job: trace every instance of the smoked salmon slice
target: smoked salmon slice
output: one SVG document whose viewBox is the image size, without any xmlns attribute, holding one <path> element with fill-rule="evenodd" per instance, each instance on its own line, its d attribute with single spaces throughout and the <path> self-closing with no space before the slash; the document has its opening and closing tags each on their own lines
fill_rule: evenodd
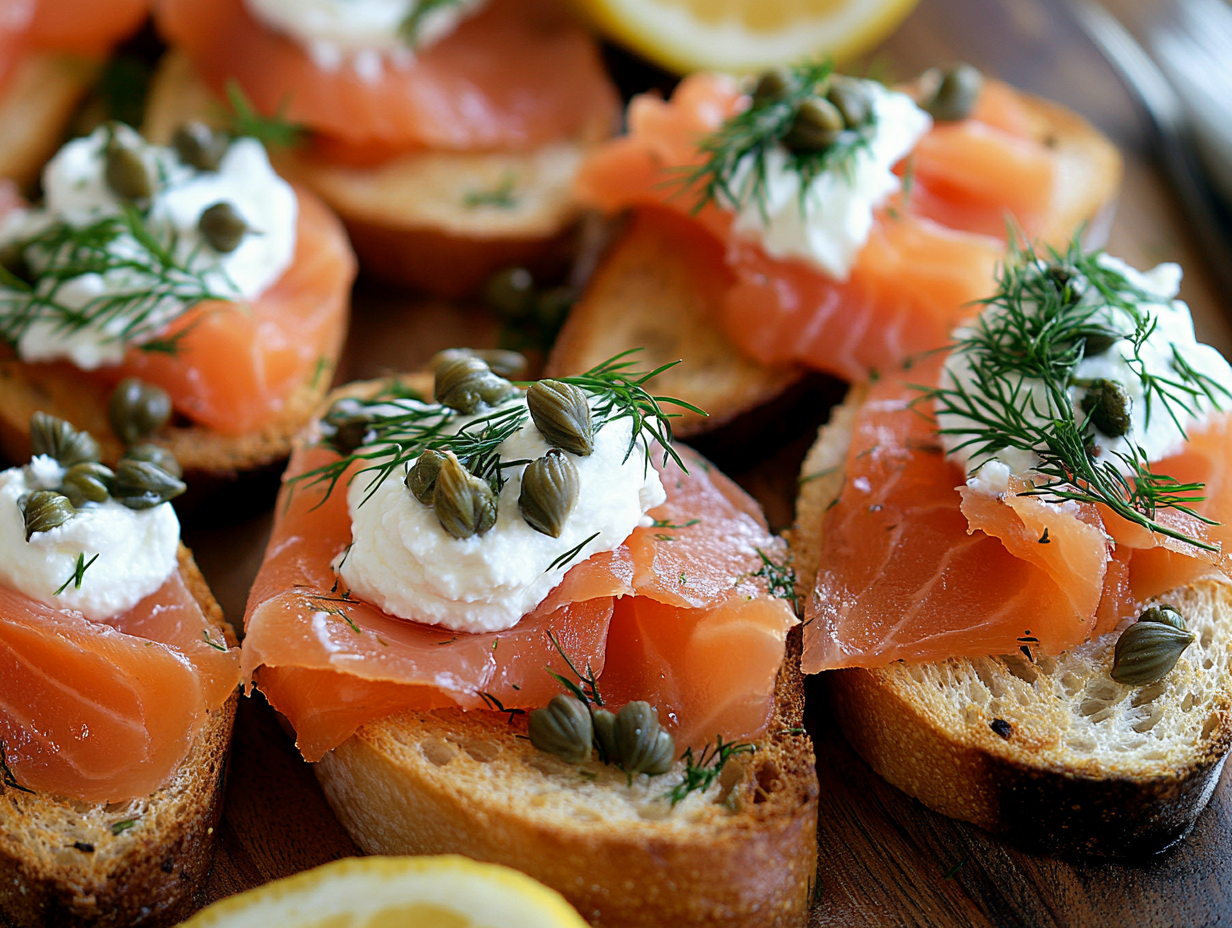
<svg viewBox="0 0 1232 928">
<path fill-rule="evenodd" d="M 770 258 L 758 245 L 732 236 L 730 214 L 711 204 L 696 210 L 697 192 L 686 188 L 688 173 L 703 162 L 698 142 L 747 104 L 732 78 L 698 73 L 683 80 L 669 101 L 645 94 L 629 103 L 629 134 L 600 146 L 585 162 L 575 182 L 580 199 L 608 212 L 651 205 L 669 208 L 692 217 L 725 244 L 727 264 L 737 278 L 723 299 L 718 321 L 733 343 L 761 363 L 800 363 L 856 381 L 895 368 L 909 356 L 945 345 L 955 325 L 976 311 L 975 302 L 992 289 L 997 262 L 1003 257 L 1007 217 L 1012 217 L 1028 235 L 1043 227 L 1052 203 L 1056 172 L 1055 157 L 1030 133 L 1030 124 L 1014 90 L 989 80 L 971 119 L 935 126 L 899 167 L 905 190 L 875 215 L 873 232 L 846 281 L 838 281 L 800 261 Z"/>
<path fill-rule="evenodd" d="M 224 704 L 239 682 L 239 650 L 227 648 L 224 630 L 208 621 L 177 570 L 160 589 L 127 612 L 107 622 L 91 622 L 76 612 L 51 608 L 12 590 L 0 587 L 0 735 L 7 762 L 18 784 L 37 791 L 95 802 L 122 801 L 153 793 L 172 773 L 186 754 L 208 713 Z"/>
<path fill-rule="evenodd" d="M 384 67 L 378 79 L 362 78 L 352 66 L 323 69 L 292 39 L 265 27 L 250 16 L 241 0 L 162 0 L 157 9 L 157 24 L 169 43 L 186 52 L 205 81 L 220 95 L 234 79 L 259 111 L 271 116 L 285 108 L 286 118 L 356 147 L 370 147 L 389 154 L 420 148 L 447 150 L 524 150 L 580 134 L 590 138 L 607 136 L 617 111 L 617 98 L 604 70 L 595 44 L 586 31 L 551 0 L 496 0 L 408 63 Z"/>
<path fill-rule="evenodd" d="M 102 55 L 123 39 L 137 30 L 150 12 L 152 0 L 35 0 L 33 18 L 30 24 L 28 38 L 31 45 L 35 50 L 58 51 L 87 55 Z"/>
<path fill-rule="evenodd" d="M 1184 452 L 1153 467 L 1182 481 L 1205 481 L 1207 499 L 1194 509 L 1224 524 L 1209 527 L 1175 510 L 1159 510 L 1158 521 L 1223 547 L 1215 553 L 1146 530 L 1096 505 L 1014 495 L 1026 485 L 1011 481 L 1009 493 L 994 497 L 968 490 L 963 469 L 945 458 L 919 388 L 907 385 L 902 374 L 873 385 L 859 415 L 846 461 L 844 488 L 824 519 L 819 574 L 805 614 L 803 669 L 807 673 L 843 667 L 878 667 L 897 660 L 927 661 L 1018 652 L 1023 646 L 1052 655 L 1112 629 L 1145 601 L 1216 570 L 1230 572 L 1232 497 L 1224 471 L 1232 418 L 1220 414 L 1203 428 L 1193 430 Z M 934 382 L 939 364 L 910 372 L 916 384 Z"/>
<path fill-rule="evenodd" d="M 337 589 L 331 563 L 351 542 L 345 495 L 339 488 L 322 501 L 324 489 L 285 482 L 335 458 L 332 451 L 300 446 L 293 454 L 280 496 L 273 535 L 248 603 L 242 670 L 295 727 L 299 749 L 308 760 L 317 760 L 363 725 L 398 710 L 455 706 L 471 710 L 528 709 L 543 705 L 562 689 L 548 671 L 576 680 L 564 656 L 580 671 L 596 674 L 601 694 L 617 705 L 636 698 L 653 701 L 680 747 L 700 747 L 720 733 L 726 740 L 751 738 L 764 730 L 773 707 L 773 689 L 787 630 L 797 621 L 786 601 L 767 596 L 766 565 L 784 563 L 784 543 L 770 535 L 756 504 L 700 457 L 679 448 L 689 473 L 670 463 L 659 470 L 669 499 L 619 548 L 578 563 L 540 606 L 511 630 L 484 634 L 457 633 L 389 616 Z"/>
</svg>

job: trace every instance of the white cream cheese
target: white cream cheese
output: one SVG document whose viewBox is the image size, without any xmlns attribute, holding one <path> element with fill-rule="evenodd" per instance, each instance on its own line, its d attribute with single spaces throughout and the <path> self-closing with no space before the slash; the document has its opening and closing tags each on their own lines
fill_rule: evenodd
<svg viewBox="0 0 1232 928">
<path fill-rule="evenodd" d="M 822 171 L 801 194 L 802 176 L 790 166 L 790 154 L 780 145 L 767 155 L 764 203 L 755 202 L 751 196 L 735 208 L 734 234 L 756 241 L 773 258 L 803 260 L 834 279 L 846 280 L 872 229 L 873 212 L 903 185 L 891 169 L 911 151 L 932 125 L 932 118 L 903 93 L 891 91 L 874 81 L 860 81 L 871 102 L 876 127 L 870 141 L 855 152 L 847 169 Z M 733 180 L 733 189 L 744 189 L 752 166 L 750 159 Z"/>
<path fill-rule="evenodd" d="M 347 494 L 354 542 L 338 568 L 343 581 L 361 598 L 396 616 L 467 632 L 497 631 L 513 627 L 557 586 L 570 568 L 596 553 L 617 548 L 638 525 L 647 511 L 665 502 L 666 495 L 655 469 L 647 466 L 644 448 L 640 445 L 627 457 L 631 426 L 626 417 L 596 428 L 593 453 L 585 457 L 569 454 L 579 476 L 579 497 L 559 539 L 537 532 L 521 516 L 518 505 L 523 465 L 506 468 L 496 524 L 487 533 L 459 540 L 442 529 L 432 508 L 419 502 L 404 485 L 405 469 L 389 476 L 363 505 L 372 481 L 362 475 L 352 482 Z M 535 460 L 551 448 L 529 418 L 526 425 L 498 447 L 502 460 Z M 553 568 L 553 563 L 580 545 L 577 555 Z M 471 420 L 461 416 L 451 423 L 451 431 Z"/>
<path fill-rule="evenodd" d="M 332 71 L 349 63 L 361 77 L 374 82 L 380 78 L 385 63 L 402 64 L 413 59 L 413 51 L 426 48 L 453 32 L 461 21 L 479 10 L 487 0 L 455 0 L 439 4 L 426 0 L 245 0 L 249 12 L 267 26 L 289 37 L 306 50 L 319 67 Z M 426 9 L 415 33 L 413 49 L 409 46 L 402 25 L 421 7 Z"/>
<path fill-rule="evenodd" d="M 36 456 L 27 467 L 0 471 L 0 583 L 50 607 L 77 610 L 93 621 L 105 621 L 130 609 L 142 599 L 158 590 L 176 568 L 180 533 L 178 519 L 169 502 L 137 512 L 112 499 L 100 504 L 88 504 L 61 526 L 25 538 L 25 522 L 18 500 L 29 491 L 57 487 L 64 472 L 58 463 L 47 456 Z M 79 557 L 87 564 L 79 587 L 74 583 Z"/>
<path fill-rule="evenodd" d="M 202 275 L 211 293 L 234 300 L 254 300 L 280 278 L 293 261 L 296 244 L 297 201 L 293 189 L 273 171 L 263 146 L 253 138 L 236 139 L 228 148 L 217 171 L 201 171 L 181 163 L 174 149 L 145 144 L 133 130 L 120 125 L 115 131 L 140 154 L 157 181 L 146 224 L 162 244 L 173 243 L 171 250 L 177 262 Z M 105 155 L 110 131 L 105 127 L 66 145 L 44 169 L 44 207 L 12 212 L 0 226 L 0 245 L 27 240 L 60 220 L 77 229 L 121 213 L 124 204 L 105 183 Z M 132 313 L 103 314 L 85 326 L 65 326 L 63 313 L 42 309 L 17 337 L 17 353 L 27 362 L 65 359 L 86 370 L 121 362 L 126 348 L 125 329 L 131 323 Z M 58 305 L 69 310 L 97 308 L 108 297 L 149 291 L 158 279 L 140 268 L 115 267 L 102 274 L 89 273 L 64 281 L 53 297 Z M 229 202 L 252 229 L 231 253 L 219 254 L 204 241 L 197 227 L 203 210 L 219 202 Z M 173 289 L 147 309 L 146 340 L 184 310 L 184 301 Z M 127 232 L 108 244 L 108 252 L 119 257 L 139 257 L 145 253 Z M 56 262 L 32 248 L 25 253 L 33 272 L 42 273 Z M 5 315 L 5 304 L 22 298 L 0 287 L 0 316 Z M 200 284 L 181 283 L 181 294 L 200 291 Z M 48 295 L 51 284 L 43 278 L 36 291 Z"/>
<path fill-rule="evenodd" d="M 1124 436 L 1110 437 L 1095 429 L 1088 429 L 1097 462 L 1112 461 L 1122 474 L 1132 471 L 1117 455 L 1130 453 L 1136 445 L 1152 463 L 1180 452 L 1188 429 L 1202 425 L 1218 409 L 1232 409 L 1232 399 L 1218 388 L 1232 392 L 1232 368 L 1217 350 L 1196 340 L 1188 305 L 1176 299 L 1182 270 L 1175 264 L 1162 264 L 1145 274 L 1110 256 L 1099 255 L 1099 264 L 1122 279 L 1127 296 L 1131 288 L 1147 295 L 1147 301 L 1137 302 L 1138 312 L 1156 321 L 1154 329 L 1135 354 L 1130 340 L 1116 341 L 1107 351 L 1084 358 L 1075 368 L 1067 394 L 1077 422 L 1081 423 L 1088 414 L 1081 408 L 1091 380 L 1111 380 L 1123 385 L 1131 400 L 1130 427 Z M 938 428 L 957 432 L 940 436 L 947 453 L 969 472 L 968 487 L 991 496 L 1006 491 L 1010 475 L 1029 476 L 1041 458 L 1030 448 L 1009 447 L 990 455 L 962 445 L 980 429 L 968 416 L 939 412 Z M 1148 404 L 1142 371 L 1151 377 L 1178 380 L 1177 357 L 1192 370 L 1213 380 L 1218 404 L 1204 394 L 1185 396 L 1185 402 L 1166 405 L 1155 395 Z M 1006 387 L 1018 389 L 1018 405 L 1030 422 L 1047 423 L 1048 393 L 1042 380 L 1007 378 Z M 1135 323 L 1127 312 L 1106 302 L 1092 286 L 1081 299 L 1096 308 L 1092 322 L 1125 335 L 1135 332 Z M 955 351 L 946 359 L 940 384 L 944 390 L 960 385 L 972 396 L 981 396 L 968 352 Z M 993 303 L 984 310 L 983 319 L 1006 311 Z M 974 332 L 970 327 L 956 330 L 955 340 L 961 342 Z"/>
</svg>

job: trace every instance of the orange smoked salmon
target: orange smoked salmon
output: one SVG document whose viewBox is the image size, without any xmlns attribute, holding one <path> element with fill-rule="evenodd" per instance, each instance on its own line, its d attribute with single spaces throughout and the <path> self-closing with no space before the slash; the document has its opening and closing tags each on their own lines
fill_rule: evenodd
<svg viewBox="0 0 1232 928">
<path fill-rule="evenodd" d="M 997 262 L 1002 257 L 1006 217 L 1010 213 L 1028 235 L 1043 227 L 1053 196 L 1056 164 L 1045 146 L 1028 135 L 1028 120 L 1013 90 L 989 80 L 970 120 L 936 125 L 897 170 L 912 173 L 903 191 L 875 215 L 873 231 L 847 281 L 836 281 L 801 261 L 772 259 L 756 244 L 732 236 L 730 214 L 712 204 L 695 211 L 697 191 L 684 189 L 688 171 L 704 162 L 697 143 L 748 104 L 732 78 L 703 73 L 684 79 L 668 102 L 646 94 L 630 102 L 628 135 L 602 145 L 584 164 L 576 184 L 581 199 L 609 212 L 631 207 L 664 206 L 690 216 L 727 246 L 727 264 L 736 278 L 722 301 L 717 320 L 734 344 L 762 363 L 798 362 L 856 381 L 897 366 L 907 356 L 945 344 L 954 325 L 974 311 L 971 304 L 990 291 Z"/>
<path fill-rule="evenodd" d="M 688 473 L 671 463 L 660 470 L 669 501 L 650 513 L 657 525 L 637 529 L 621 547 L 578 564 L 540 606 L 511 630 L 485 634 L 456 633 L 388 616 L 337 591 L 331 562 L 351 541 L 345 493 L 337 489 L 322 504 L 320 487 L 282 488 L 274 531 L 247 607 L 243 670 L 291 722 L 304 757 L 315 761 L 366 723 L 398 710 L 457 706 L 468 709 L 540 707 L 562 689 L 546 670 L 573 677 L 548 635 L 549 631 L 578 669 L 596 672 L 601 694 L 616 705 L 638 698 L 655 703 L 681 750 L 722 737 L 745 740 L 761 732 L 768 722 L 787 629 L 797 621 L 787 604 L 766 594 L 762 553 L 777 562 L 786 555 L 781 541 L 770 535 L 756 504 L 700 457 L 682 450 Z M 300 447 L 293 455 L 286 480 L 334 458 L 330 450 Z"/>
</svg>

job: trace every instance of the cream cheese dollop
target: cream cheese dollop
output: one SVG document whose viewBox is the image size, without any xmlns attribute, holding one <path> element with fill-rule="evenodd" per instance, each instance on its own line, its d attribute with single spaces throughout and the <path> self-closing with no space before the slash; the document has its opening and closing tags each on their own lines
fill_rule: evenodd
<svg viewBox="0 0 1232 928">
<path fill-rule="evenodd" d="M 76 610 L 92 621 L 105 621 L 123 613 L 160 588 L 176 568 L 180 529 L 174 509 L 168 502 L 138 512 L 112 499 L 100 504 L 88 504 L 62 525 L 25 538 L 25 524 L 19 501 L 28 492 L 56 487 L 65 472 L 54 459 L 40 454 L 26 466 L 0 471 L 0 583 L 50 607 Z M 89 564 L 82 575 L 80 588 L 73 582 L 79 561 Z"/>
<path fill-rule="evenodd" d="M 1189 308 L 1178 296 L 1181 277 L 1180 266 L 1167 262 L 1144 274 L 1111 255 L 1102 254 L 1095 260 L 1124 284 L 1122 295 L 1135 298 L 1138 312 L 1154 320 L 1154 328 L 1136 352 L 1128 338 L 1115 342 L 1106 351 L 1083 358 L 1075 368 L 1067 394 L 1078 423 L 1086 417 L 1081 405 L 1093 380 L 1112 380 L 1123 385 L 1130 399 L 1130 428 L 1123 436 L 1111 437 L 1095 429 L 1088 430 L 1097 462 L 1111 461 L 1123 475 L 1132 473 L 1118 456 L 1138 447 L 1152 463 L 1182 451 L 1188 430 L 1199 427 L 1220 410 L 1232 409 L 1232 369 L 1217 349 L 1197 341 Z M 977 424 L 964 415 L 940 412 L 937 419 L 945 452 L 969 473 L 967 487 L 990 496 L 1006 492 L 1011 476 L 1030 477 L 1041 458 L 1030 448 L 1008 447 L 989 455 L 964 444 L 979 430 Z M 1213 381 L 1214 400 L 1203 392 L 1186 398 L 1185 404 L 1171 403 L 1172 415 L 1157 396 L 1148 404 L 1143 376 L 1178 380 L 1178 361 Z M 1128 312 L 1107 302 L 1094 286 L 1081 298 L 1096 309 L 1091 322 L 1127 336 L 1136 328 Z M 968 353 L 957 349 L 946 358 L 941 377 L 942 389 L 964 388 L 973 396 L 981 395 Z M 1046 423 L 1047 395 L 1043 381 L 1021 377 L 1006 386 L 1019 388 L 1019 404 L 1030 422 Z M 1007 312 L 1000 303 L 991 303 L 982 313 L 983 318 Z M 969 326 L 955 331 L 955 341 L 960 344 L 974 332 Z M 1133 296 L 1135 290 L 1146 295 L 1145 301 Z"/>
<path fill-rule="evenodd" d="M 871 234 L 874 211 L 903 186 L 893 167 L 913 150 L 932 125 L 932 118 L 906 94 L 889 90 L 875 81 L 863 80 L 859 82 L 869 98 L 873 114 L 873 132 L 867 144 L 857 149 L 845 170 L 824 170 L 802 191 L 802 176 L 791 167 L 790 153 L 781 145 L 771 150 L 766 159 L 765 200 L 760 203 L 751 198 L 735 206 L 734 234 L 757 242 L 769 256 L 780 259 L 800 259 L 833 279 L 846 281 L 859 253 Z M 734 178 L 732 189 L 744 189 L 752 162 L 748 160 Z"/>
<path fill-rule="evenodd" d="M 79 229 L 122 212 L 124 204 L 105 181 L 105 153 L 112 130 L 137 152 L 157 180 L 148 206 L 147 227 L 172 253 L 180 264 L 203 276 L 210 292 L 226 299 L 255 300 L 283 275 L 294 259 L 298 205 L 293 188 L 273 171 L 264 148 L 256 139 L 240 138 L 230 143 L 216 171 L 202 171 L 182 163 L 173 148 L 148 145 L 134 131 L 123 125 L 100 128 L 87 137 L 71 141 L 50 162 L 43 173 L 44 207 L 12 211 L 0 225 L 0 246 L 28 240 L 59 220 Z M 83 327 L 66 326 L 61 315 L 44 311 L 17 335 L 17 352 L 27 363 L 65 359 L 86 370 L 121 362 L 127 346 L 123 334 L 133 318 L 129 313 L 103 314 Z M 55 302 L 68 309 L 86 309 L 111 296 L 148 292 L 155 278 L 139 268 L 117 267 L 100 274 L 91 272 L 65 281 L 55 294 Z M 217 253 L 204 240 L 197 226 L 203 210 L 219 202 L 229 202 L 252 229 L 230 253 Z M 143 327 L 153 333 L 184 311 L 184 301 L 172 292 L 141 310 L 149 314 Z M 108 243 L 107 250 L 118 257 L 138 257 L 144 252 L 127 232 Z M 25 255 L 34 273 L 43 273 L 56 261 L 29 248 Z M 0 314 L 6 301 L 19 298 L 0 288 Z M 37 292 L 46 293 L 50 283 L 41 279 Z"/>
<path fill-rule="evenodd" d="M 642 441 L 629 455 L 630 419 L 621 417 L 596 428 L 593 453 L 588 456 L 569 455 L 579 474 L 578 499 L 559 539 L 536 531 L 521 516 L 518 505 L 523 464 L 506 468 L 496 524 L 487 533 L 457 540 L 442 528 L 432 508 L 417 501 L 403 483 L 409 462 L 373 489 L 370 477 L 360 474 L 348 488 L 348 506 L 352 521 L 352 545 L 340 560 L 338 574 L 354 593 L 392 615 L 465 632 L 490 632 L 511 628 L 543 601 L 569 569 L 596 553 L 616 549 L 643 520 L 647 512 L 667 499 L 656 469 L 649 466 Z M 498 447 L 503 461 L 527 461 L 542 457 L 551 448 L 530 420 Z M 454 432 L 473 417 L 457 417 L 448 428 Z M 552 566 L 575 547 L 579 549 L 574 557 Z M 524 397 L 511 402 L 526 405 Z"/>
</svg>

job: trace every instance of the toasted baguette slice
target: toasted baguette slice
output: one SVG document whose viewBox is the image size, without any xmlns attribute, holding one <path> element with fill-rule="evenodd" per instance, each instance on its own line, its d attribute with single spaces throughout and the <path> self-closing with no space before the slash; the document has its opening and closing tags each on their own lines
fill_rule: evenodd
<svg viewBox="0 0 1232 928">
<path fill-rule="evenodd" d="M 850 669 L 825 673 L 837 719 L 852 746 L 881 776 L 935 810 L 1042 849 L 1114 856 L 1135 856 L 1159 851 L 1187 835 L 1217 784 L 1232 740 L 1232 584 L 1211 578 L 1160 597 L 1181 609 L 1198 638 L 1163 681 L 1139 688 L 1115 683 L 1109 676 L 1118 629 L 1055 657 L 1011 655 L 916 664 L 897 663 L 878 670 Z M 822 432 L 804 463 L 793 546 L 803 596 L 811 596 L 818 567 L 824 512 L 842 489 L 844 464 L 863 390 L 857 387 Z M 1000 736 L 991 726 L 996 719 L 1008 724 L 1008 735 Z"/>
<path fill-rule="evenodd" d="M 688 415 L 679 420 L 678 433 L 685 436 L 714 428 L 766 403 L 800 378 L 800 369 L 784 365 L 761 365 L 744 356 L 717 326 L 720 295 L 718 279 L 698 280 L 698 269 L 722 264 L 722 246 L 689 223 L 656 209 L 649 217 L 639 213 L 609 252 L 564 326 L 548 363 L 550 374 L 578 373 L 626 348 L 645 346 L 645 362 L 654 365 L 685 357 L 687 363 L 655 380 L 661 392 L 687 398 L 711 414 L 709 419 Z M 1040 239 L 1062 250 L 1085 224 L 1085 243 L 1093 247 L 1105 242 L 1123 169 L 1117 148 L 1082 117 L 1050 101 L 1023 94 L 1036 137 L 1058 155 L 1058 179 L 1050 222 Z"/>
<path fill-rule="evenodd" d="M 588 147 L 610 132 L 608 124 L 590 126 L 583 136 L 527 152 L 423 152 L 407 154 L 370 168 L 331 164 L 302 151 L 273 152 L 278 172 L 314 190 L 344 220 L 365 272 L 449 298 L 475 293 L 494 271 L 512 265 L 564 265 L 580 211 L 571 194 L 572 179 Z M 175 129 L 189 119 L 201 119 L 219 126 L 225 122 L 225 110 L 199 79 L 186 55 L 173 51 L 164 58 L 151 84 L 143 133 L 150 140 L 166 145 Z"/>
<path fill-rule="evenodd" d="M 22 58 L 0 95 L 0 177 L 15 180 L 22 188 L 28 188 L 35 182 L 43 166 L 61 144 L 65 127 L 93 82 L 98 67 L 87 60 L 71 56 L 51 54 L 32 54 Z"/>
<path fill-rule="evenodd" d="M 121 804 L 90 803 L 21 791 L 5 785 L 0 806 L 0 921 L 12 928 L 31 926 L 84 926 L 171 925 L 182 919 L 211 867 L 214 834 L 221 812 L 225 769 L 238 693 L 211 714 L 175 775 L 156 794 Z M 181 546 L 179 556 L 181 575 L 210 622 L 223 622 L 222 613 L 187 549 Z M 236 643 L 227 625 L 229 644 Z"/>
</svg>

